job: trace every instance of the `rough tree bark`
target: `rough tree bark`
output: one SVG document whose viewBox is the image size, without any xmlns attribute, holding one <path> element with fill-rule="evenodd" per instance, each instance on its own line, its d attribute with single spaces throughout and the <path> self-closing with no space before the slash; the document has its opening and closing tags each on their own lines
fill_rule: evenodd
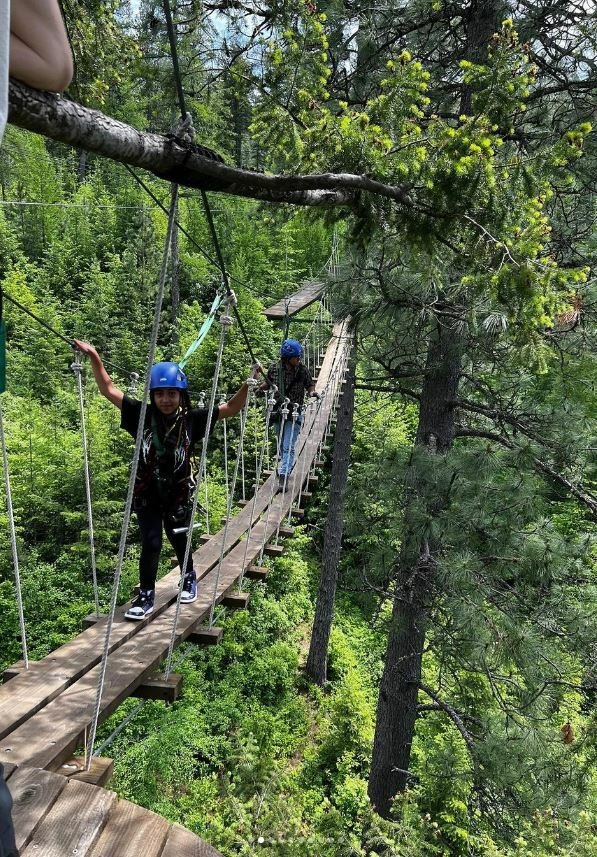
<svg viewBox="0 0 597 857">
<path fill-rule="evenodd" d="M 342 543 L 344 502 L 350 459 L 354 411 L 354 397 L 356 357 L 354 349 L 349 362 L 345 386 L 339 409 L 335 434 L 328 510 L 324 534 L 323 559 L 310 646 L 306 668 L 307 675 L 316 683 L 322 685 L 326 682 L 328 648 L 334 610 L 338 571 Z"/>
<path fill-rule="evenodd" d="M 428 478 L 429 466 L 415 455 L 407 488 L 409 492 L 405 511 L 404 538 L 398 561 L 391 623 L 377 710 L 376 727 L 368 792 L 371 801 L 379 813 L 385 817 L 389 815 L 393 798 L 407 787 L 412 744 L 414 736 L 425 636 L 430 610 L 436 556 L 439 546 L 430 534 L 430 525 L 444 506 L 446 498 L 437 495 L 434 481 Z M 455 430 L 453 398 L 458 388 L 461 361 L 460 342 L 454 330 L 444 324 L 437 323 L 429 348 L 420 401 L 419 420 L 415 443 L 417 455 L 432 456 L 446 454 L 451 447 Z M 414 522 L 424 519 L 425 525 Z"/>
<path fill-rule="evenodd" d="M 267 201 L 320 207 L 356 204 L 359 191 L 366 191 L 399 202 L 405 206 L 414 206 L 406 187 L 386 185 L 366 175 L 324 173 L 309 175 L 269 175 L 226 165 L 218 154 L 202 146 L 193 147 L 173 137 L 141 132 L 126 124 L 57 95 L 33 89 L 11 78 L 9 90 L 9 121 L 13 124 L 63 143 L 79 147 L 123 163 L 149 170 L 161 178 L 184 185 Z"/>
</svg>

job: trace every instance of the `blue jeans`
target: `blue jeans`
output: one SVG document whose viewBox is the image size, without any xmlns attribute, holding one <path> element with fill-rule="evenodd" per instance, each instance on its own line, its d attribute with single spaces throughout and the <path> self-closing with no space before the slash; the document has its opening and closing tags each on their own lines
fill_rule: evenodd
<svg viewBox="0 0 597 857">
<path fill-rule="evenodd" d="M 302 416 L 299 416 L 295 422 L 288 418 L 284 424 L 283 434 L 280 440 L 280 460 L 278 470 L 279 476 L 287 476 L 291 473 L 294 466 L 295 456 L 295 447 L 302 423 Z M 278 437 L 281 429 L 281 421 L 274 423 Z"/>
</svg>

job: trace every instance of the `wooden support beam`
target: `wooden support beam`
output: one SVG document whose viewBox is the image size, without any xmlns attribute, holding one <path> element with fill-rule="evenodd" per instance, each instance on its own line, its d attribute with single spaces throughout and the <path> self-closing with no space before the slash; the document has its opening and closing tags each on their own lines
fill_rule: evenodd
<svg viewBox="0 0 597 857">
<path fill-rule="evenodd" d="M 278 534 L 283 537 L 292 537 L 294 534 L 294 528 L 290 526 L 281 525 L 278 530 Z"/>
<path fill-rule="evenodd" d="M 298 518 L 303 518 L 305 514 L 305 510 L 300 508 L 293 508 L 292 511 L 292 515 L 297 517 Z"/>
<path fill-rule="evenodd" d="M 104 618 L 100 613 L 99 617 L 96 613 L 91 613 L 86 616 L 81 620 L 81 624 L 82 630 L 92 627 L 101 619 Z"/>
<path fill-rule="evenodd" d="M 284 547 L 281 545 L 276 545 L 266 544 L 264 549 L 264 553 L 269 556 L 277 557 L 281 555 L 284 551 Z"/>
<path fill-rule="evenodd" d="M 309 475 L 308 480 L 309 486 L 313 487 L 317 485 L 319 481 L 319 477 L 316 475 Z"/>
<path fill-rule="evenodd" d="M 242 507 L 243 508 L 248 505 L 251 501 L 252 500 L 246 499 L 242 499 L 238 501 L 238 505 Z"/>
<path fill-rule="evenodd" d="M 185 641 L 189 643 L 201 645 L 216 645 L 221 642 L 223 635 L 223 628 L 216 626 L 209 627 L 204 625 L 198 625 L 185 640 Z"/>
<path fill-rule="evenodd" d="M 205 533 L 200 535 L 199 540 L 199 544 L 203 545 L 210 541 L 212 537 L 212 535 Z"/>
<path fill-rule="evenodd" d="M 182 687 L 182 675 L 171 673 L 168 677 L 163 673 L 159 673 L 150 676 L 141 683 L 130 695 L 143 699 L 161 700 L 172 704 L 179 697 Z"/>
<path fill-rule="evenodd" d="M 220 604 L 232 610 L 237 610 L 246 609 L 251 594 L 247 592 L 241 592 L 239 593 L 231 593 L 224 596 L 221 601 Z"/>
<path fill-rule="evenodd" d="M 303 500 L 307 501 L 311 499 L 313 495 L 312 496 L 312 492 L 308 491 L 303 491 L 301 496 Z"/>
<path fill-rule="evenodd" d="M 113 760 L 106 757 L 92 757 L 89 770 L 85 770 L 85 759 L 81 757 L 73 757 L 58 768 L 56 772 L 70 779 L 84 782 L 98 786 L 105 787 L 111 779 L 113 774 Z"/>
<path fill-rule="evenodd" d="M 269 574 L 269 570 L 267 567 L 259 566 L 249 566 L 245 573 L 245 577 L 255 580 L 265 580 Z"/>
</svg>

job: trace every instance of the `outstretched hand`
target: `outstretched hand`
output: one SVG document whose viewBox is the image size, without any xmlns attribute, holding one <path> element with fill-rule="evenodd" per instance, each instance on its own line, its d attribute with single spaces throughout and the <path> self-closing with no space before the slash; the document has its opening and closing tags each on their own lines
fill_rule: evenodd
<svg viewBox="0 0 597 857">
<path fill-rule="evenodd" d="M 95 348 L 92 344 L 77 339 L 73 339 L 73 348 L 76 348 L 84 354 L 90 355 L 97 355 L 97 352 Z"/>
<path fill-rule="evenodd" d="M 262 364 L 258 361 L 252 364 L 249 378 L 257 380 L 260 375 L 264 377 L 264 370 Z"/>
</svg>

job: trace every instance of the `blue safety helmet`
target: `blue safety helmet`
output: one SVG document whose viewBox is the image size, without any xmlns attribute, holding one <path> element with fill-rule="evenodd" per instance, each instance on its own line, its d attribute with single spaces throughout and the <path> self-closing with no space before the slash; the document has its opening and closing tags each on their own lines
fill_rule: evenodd
<svg viewBox="0 0 597 857">
<path fill-rule="evenodd" d="M 287 339 L 282 343 L 280 351 L 281 357 L 287 359 L 295 357 L 301 358 L 303 355 L 303 347 L 296 339 Z"/>
<path fill-rule="evenodd" d="M 180 390 L 188 390 L 188 383 L 186 375 L 176 362 L 161 362 L 156 364 L 151 368 L 150 377 L 150 391 L 166 388 L 172 388 Z"/>
</svg>

